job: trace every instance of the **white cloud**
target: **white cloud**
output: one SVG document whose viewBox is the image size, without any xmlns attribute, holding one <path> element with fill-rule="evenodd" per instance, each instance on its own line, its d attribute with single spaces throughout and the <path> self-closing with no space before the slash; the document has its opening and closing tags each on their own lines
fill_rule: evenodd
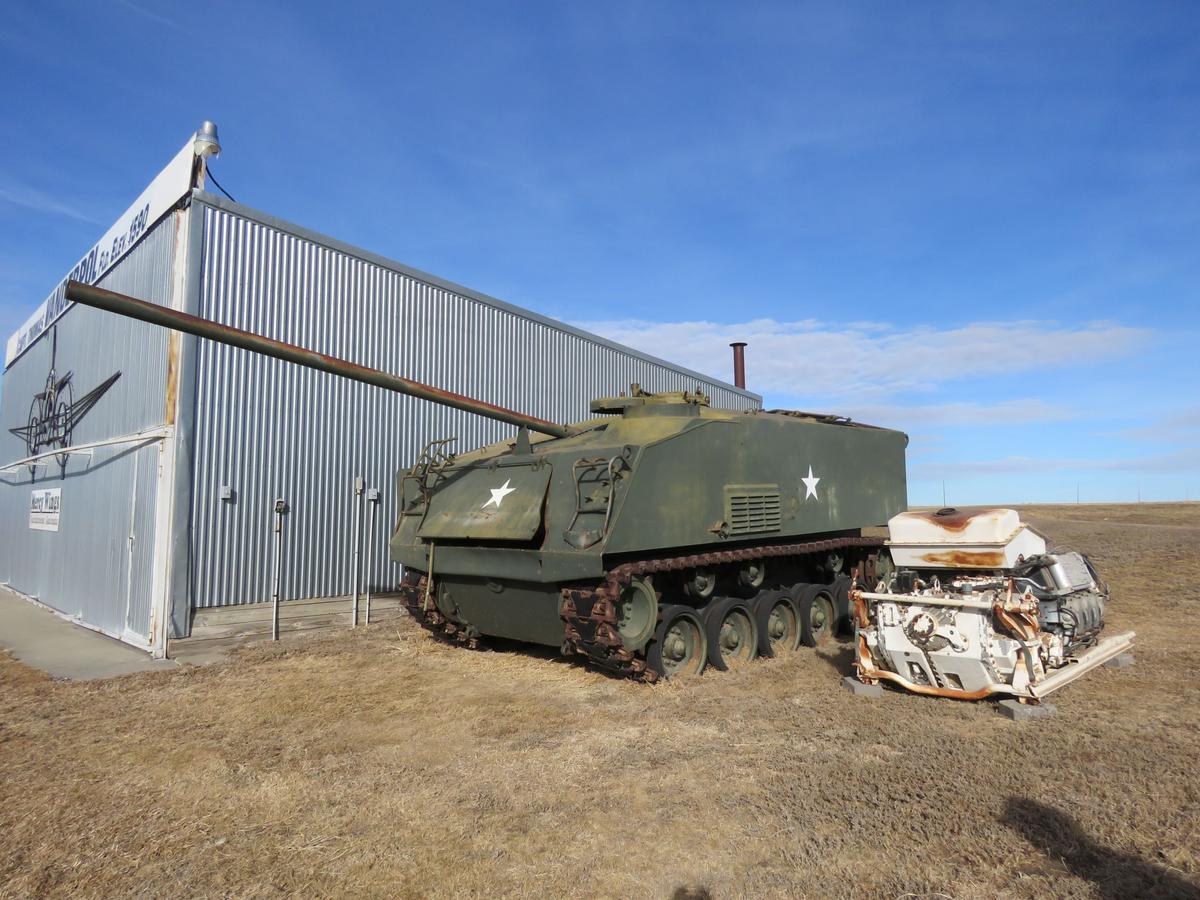
<svg viewBox="0 0 1200 900">
<path fill-rule="evenodd" d="M 0 188 L 0 200 L 41 213 L 60 216 L 95 225 L 104 225 L 102 221 L 79 210 L 72 206 L 31 188 L 17 187 L 15 188 Z"/>
<path fill-rule="evenodd" d="M 1200 471 L 1200 447 L 1188 447 L 1174 452 L 1149 456 L 1109 459 L 1043 458 L 1015 455 L 988 460 L 929 462 L 910 466 L 909 475 L 914 479 L 934 479 L 954 475 L 1038 474 L 1063 471 L 1096 471 L 1161 472 Z"/>
<path fill-rule="evenodd" d="M 1160 416 L 1150 424 L 1122 429 L 1112 433 L 1122 437 L 1130 437 L 1140 440 L 1171 444 L 1195 439 L 1200 428 L 1200 407 L 1193 407 L 1168 416 Z"/>
<path fill-rule="evenodd" d="M 1200 407 L 1195 407 L 1171 416 L 1166 419 L 1163 424 L 1166 428 L 1178 430 L 1189 430 L 1200 429 Z"/>
<path fill-rule="evenodd" d="M 149 9 L 144 6 L 135 3 L 130 0 L 116 0 L 120 5 L 133 12 L 159 24 L 164 25 L 179 31 L 185 31 L 185 29 L 175 20 L 159 12 Z"/>
<path fill-rule="evenodd" d="M 1041 321 L 983 322 L 944 328 L 920 325 L 901 328 L 885 324 L 864 322 L 847 324 L 808 320 L 781 322 L 768 318 L 728 324 L 702 321 L 660 323 L 637 320 L 578 322 L 582 328 L 724 380 L 730 380 L 730 341 L 747 341 L 747 384 L 758 392 L 797 397 L 819 397 L 843 404 L 846 397 L 870 404 L 901 392 L 926 391 L 958 379 L 1091 364 L 1127 354 L 1145 344 L 1151 332 L 1106 321 L 1070 326 Z"/>
<path fill-rule="evenodd" d="M 909 430 L 934 425 L 967 426 L 986 425 L 1012 425 L 1046 422 L 1060 422 L 1081 416 L 1078 408 L 1055 405 L 1033 398 L 1005 400 L 997 403 L 951 402 L 936 404 L 898 405 L 892 404 L 862 405 L 849 405 L 841 413 L 858 421 Z"/>
</svg>

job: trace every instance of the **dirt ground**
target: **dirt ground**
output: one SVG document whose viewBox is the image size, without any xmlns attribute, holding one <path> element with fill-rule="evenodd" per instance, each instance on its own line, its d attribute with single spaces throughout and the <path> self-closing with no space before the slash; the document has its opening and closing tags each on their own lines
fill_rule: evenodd
<svg viewBox="0 0 1200 900">
<path fill-rule="evenodd" d="M 882 701 L 851 697 L 839 685 L 851 658 L 846 644 L 653 687 L 618 680 L 528 649 L 473 652 L 439 644 L 409 623 L 242 651 L 229 663 L 87 683 L 56 683 L 8 658 L 0 658 L 0 896 L 16 897 L 364 895 L 385 896 L 518 895 L 632 897 L 841 896 L 954 898 L 1200 896 L 1200 504 L 1029 508 L 1026 515 L 1061 545 L 1086 551 L 1112 586 L 1109 629 L 1138 631 L 1135 668 L 1098 671 L 1055 695 L 1056 717 L 1022 725 L 1004 720 L 990 703 L 961 703 L 888 692 Z"/>
</svg>

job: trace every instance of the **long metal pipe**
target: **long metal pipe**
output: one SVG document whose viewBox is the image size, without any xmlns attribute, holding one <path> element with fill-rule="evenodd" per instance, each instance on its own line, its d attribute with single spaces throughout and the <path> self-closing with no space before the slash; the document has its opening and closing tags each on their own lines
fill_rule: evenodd
<svg viewBox="0 0 1200 900">
<path fill-rule="evenodd" d="M 936 606 L 970 608 L 984 610 L 991 610 L 996 604 L 991 600 L 978 600 L 958 595 L 947 597 L 928 595 L 900 594 L 890 594 L 860 591 L 853 592 L 865 599 L 876 602 L 888 602 L 909 605 L 932 605 Z"/>
<path fill-rule="evenodd" d="M 162 326 L 392 391 L 420 398 L 555 437 L 568 437 L 577 432 L 569 427 L 351 362 L 218 323 L 214 321 L 72 280 L 67 283 L 64 294 L 67 300 Z"/>
</svg>

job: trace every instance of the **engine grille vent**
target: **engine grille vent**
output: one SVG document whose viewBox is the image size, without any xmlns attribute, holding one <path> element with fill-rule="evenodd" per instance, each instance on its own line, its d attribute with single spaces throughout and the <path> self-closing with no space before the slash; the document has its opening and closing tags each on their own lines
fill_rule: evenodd
<svg viewBox="0 0 1200 900">
<path fill-rule="evenodd" d="M 725 518 L 729 535 L 777 532 L 781 527 L 781 505 L 778 484 L 760 485 L 725 485 Z"/>
</svg>

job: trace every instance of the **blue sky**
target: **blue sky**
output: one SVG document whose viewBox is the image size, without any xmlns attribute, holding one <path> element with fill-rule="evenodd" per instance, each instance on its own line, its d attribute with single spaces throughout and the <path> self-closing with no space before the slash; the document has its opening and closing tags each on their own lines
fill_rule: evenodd
<svg viewBox="0 0 1200 900">
<path fill-rule="evenodd" d="M 728 341 L 748 340 L 748 379 L 769 404 L 843 413 L 909 431 L 910 501 L 965 503 L 1075 500 L 1200 499 L 1200 5 L 1193 3 L 641 3 L 271 4 L 46 1 L 8 6 L 0 32 L 4 148 L 0 151 L 0 333 L 10 334 L 206 117 L 219 123 L 224 151 L 213 172 L 239 201 L 527 307 L 592 329 L 728 379 Z"/>
</svg>

